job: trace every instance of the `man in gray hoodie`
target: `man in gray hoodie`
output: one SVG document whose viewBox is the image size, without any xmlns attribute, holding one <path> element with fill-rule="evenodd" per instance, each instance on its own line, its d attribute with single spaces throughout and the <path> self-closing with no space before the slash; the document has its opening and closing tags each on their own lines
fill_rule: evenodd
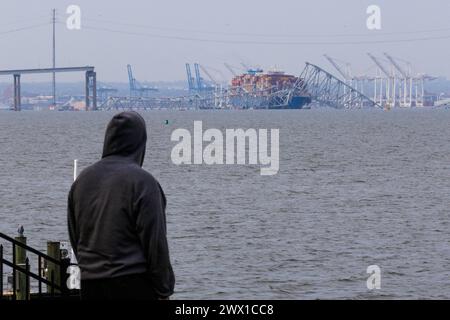
<svg viewBox="0 0 450 320">
<path fill-rule="evenodd" d="M 166 299 L 173 294 L 175 279 L 170 261 L 166 233 L 166 220 L 165 213 L 166 201 L 164 193 L 157 180 L 149 173 L 142 169 L 145 154 L 147 138 L 145 120 L 137 112 L 123 112 L 113 117 L 106 130 L 102 159 L 81 172 L 71 188 L 68 199 L 68 225 L 70 238 L 81 272 L 81 299 Z"/>
</svg>

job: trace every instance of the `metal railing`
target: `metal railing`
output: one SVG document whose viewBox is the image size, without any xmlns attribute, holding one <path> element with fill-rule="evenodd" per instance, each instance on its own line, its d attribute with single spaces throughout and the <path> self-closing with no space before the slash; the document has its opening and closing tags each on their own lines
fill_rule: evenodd
<svg viewBox="0 0 450 320">
<path fill-rule="evenodd" d="M 33 293 L 33 298 L 41 299 L 47 297 L 67 297 L 74 294 L 74 290 L 69 290 L 65 284 L 67 277 L 67 270 L 69 266 L 74 265 L 70 263 L 70 259 L 59 259 L 52 257 L 37 250 L 16 239 L 10 237 L 0 232 L 0 238 L 11 244 L 12 248 L 12 261 L 6 260 L 4 252 L 4 247 L 0 243 L 0 300 L 7 298 L 14 300 L 31 300 L 30 279 L 37 280 L 38 288 L 37 293 Z M 4 290 L 4 266 L 9 266 L 12 270 L 12 293 L 6 296 Z M 38 265 L 37 268 L 37 274 L 31 271 L 29 258 L 27 257 L 27 253 L 31 253 L 37 256 Z M 43 284 L 47 286 L 47 290 L 44 294 L 42 286 Z M 25 239 L 22 232 L 20 239 Z M 46 264 L 47 270 L 44 269 Z"/>
</svg>

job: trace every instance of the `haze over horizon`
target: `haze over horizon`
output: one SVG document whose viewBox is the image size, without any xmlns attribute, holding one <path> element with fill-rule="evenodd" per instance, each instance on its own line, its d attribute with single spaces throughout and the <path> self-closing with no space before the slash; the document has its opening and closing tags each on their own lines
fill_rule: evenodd
<svg viewBox="0 0 450 320">
<path fill-rule="evenodd" d="M 448 17 L 450 2 L 443 0 L 433 0 L 418 3 L 404 0 L 393 1 L 381 0 L 349 0 L 342 2 L 321 0 L 311 1 L 243 1 L 229 0 L 225 2 L 199 0 L 147 1 L 131 0 L 114 4 L 105 0 L 91 1 L 42 0 L 38 2 L 18 1 L 5 1 L 0 4 L 0 69 L 38 68 L 51 66 L 51 9 L 57 8 L 57 66 L 71 66 L 92 65 L 96 67 L 99 82 L 127 82 L 126 64 L 132 64 L 136 79 L 143 81 L 173 81 L 185 79 L 185 62 L 197 62 L 210 68 L 212 74 L 220 80 L 231 77 L 231 73 L 223 66 L 224 62 L 242 68 L 241 63 L 266 69 L 274 67 L 295 74 L 300 73 L 306 60 L 317 64 L 328 70 L 335 72 L 331 65 L 322 57 L 326 54 L 352 64 L 353 74 L 375 74 L 375 66 L 367 56 L 367 51 L 381 57 L 384 51 L 411 63 L 415 73 L 426 73 L 432 75 L 450 77 L 450 66 L 447 62 L 450 45 L 450 24 Z M 367 15 L 366 10 L 371 3 L 381 7 L 382 30 L 371 31 L 366 28 Z M 68 30 L 65 25 L 67 17 L 66 8 L 74 4 L 81 7 L 81 30 Z M 24 81 L 37 81 L 48 82 L 52 75 L 25 76 Z M 82 80 L 82 75 L 57 75 L 59 82 Z M 4 76 L 0 82 L 11 80 Z"/>
</svg>

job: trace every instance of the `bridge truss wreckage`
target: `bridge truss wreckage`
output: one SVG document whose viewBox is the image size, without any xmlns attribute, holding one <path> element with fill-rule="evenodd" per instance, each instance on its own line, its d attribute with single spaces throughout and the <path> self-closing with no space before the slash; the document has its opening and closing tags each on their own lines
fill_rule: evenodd
<svg viewBox="0 0 450 320">
<path fill-rule="evenodd" d="M 249 92 L 243 87 L 216 88 L 207 92 L 191 94 L 186 96 L 168 97 L 135 96 L 117 97 L 111 96 L 104 100 L 98 108 L 104 110 L 133 109 L 149 110 L 154 109 L 208 109 L 253 108 L 257 109 L 276 108 L 282 109 L 290 104 L 295 95 L 300 94 L 309 98 L 313 105 L 320 106 L 326 106 L 338 109 L 349 109 L 373 107 L 380 108 L 383 107 L 355 88 L 344 82 L 323 69 L 313 64 L 306 62 L 306 66 L 295 82 L 291 86 L 278 90 L 272 90 L 257 92 L 253 91 Z"/>
<path fill-rule="evenodd" d="M 191 96 L 169 97 L 158 97 L 130 96 L 123 97 L 121 96 L 111 96 L 106 99 L 99 105 L 98 109 L 103 110 L 141 110 L 164 109 L 211 109 L 214 104 L 214 98 L 209 96 L 205 97 L 197 95 L 193 95 Z"/>
<path fill-rule="evenodd" d="M 300 76 L 301 81 L 295 85 L 303 86 L 303 91 L 308 91 L 311 96 L 312 101 L 318 105 L 323 106 L 327 106 L 339 109 L 350 109 L 366 107 L 372 107 L 381 108 L 383 107 L 361 92 L 349 85 L 339 79 L 323 69 L 313 64 L 306 62 L 306 66 Z"/>
</svg>

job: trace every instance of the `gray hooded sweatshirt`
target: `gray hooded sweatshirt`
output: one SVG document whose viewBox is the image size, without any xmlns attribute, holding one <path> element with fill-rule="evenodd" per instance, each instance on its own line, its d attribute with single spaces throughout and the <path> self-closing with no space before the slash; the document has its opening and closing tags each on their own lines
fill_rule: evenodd
<svg viewBox="0 0 450 320">
<path fill-rule="evenodd" d="M 81 270 L 81 280 L 102 279 L 145 273 L 156 293 L 161 297 L 169 297 L 173 292 L 175 280 L 170 260 L 166 232 L 166 220 L 165 213 L 166 201 L 164 193 L 157 180 L 149 173 L 142 169 L 147 139 L 145 120 L 137 112 L 123 112 L 113 117 L 106 130 L 102 159 L 81 172 L 71 188 L 68 199 L 68 226 L 71 243 Z"/>
</svg>

